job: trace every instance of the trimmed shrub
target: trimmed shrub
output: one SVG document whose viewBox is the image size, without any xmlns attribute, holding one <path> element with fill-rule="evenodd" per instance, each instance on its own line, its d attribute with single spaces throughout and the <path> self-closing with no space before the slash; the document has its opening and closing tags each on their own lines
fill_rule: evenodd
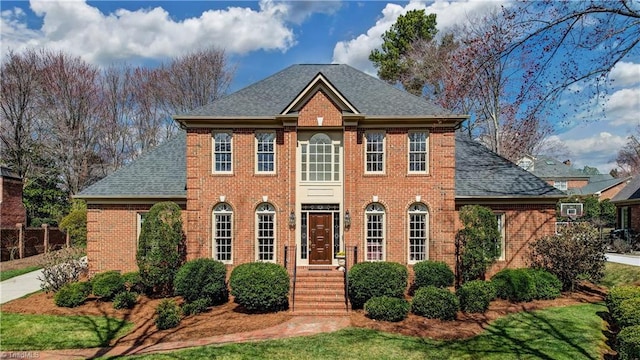
<svg viewBox="0 0 640 360">
<path fill-rule="evenodd" d="M 634 298 L 628 299 L 621 302 L 617 312 L 617 315 L 615 319 L 616 323 L 621 327 L 624 327 L 640 325 L 640 297 L 636 297 Z"/>
<path fill-rule="evenodd" d="M 188 303 L 184 303 L 182 306 L 182 310 L 183 314 L 187 316 L 190 315 L 194 315 L 202 313 L 206 311 L 209 306 L 209 300 L 205 298 L 201 298 Z"/>
<path fill-rule="evenodd" d="M 427 260 L 416 263 L 413 268 L 415 275 L 414 285 L 415 289 L 427 286 L 444 287 L 452 286 L 456 277 L 453 272 L 445 262 Z"/>
<path fill-rule="evenodd" d="M 172 202 L 161 202 L 156 204 L 151 208 L 142 225 L 138 243 L 138 250 L 136 255 L 141 281 L 144 285 L 146 291 L 165 296 L 173 293 L 173 283 L 175 275 L 183 261 L 183 237 L 181 211 L 179 206 Z"/>
<path fill-rule="evenodd" d="M 139 272 L 135 271 L 136 272 L 130 272 L 122 274 L 122 277 L 126 290 L 132 292 L 144 292 L 144 287 L 141 281 Z"/>
<path fill-rule="evenodd" d="M 529 269 L 530 273 L 533 277 L 536 289 L 534 299 L 554 299 L 560 296 L 562 288 L 562 283 L 557 276 L 545 270 L 541 269 Z"/>
<path fill-rule="evenodd" d="M 366 316 L 372 319 L 385 321 L 396 322 L 404 320 L 407 316 L 410 309 L 410 304 L 404 299 L 397 298 L 393 297 L 383 296 L 381 297 L 375 297 L 368 300 L 364 305 Z"/>
<path fill-rule="evenodd" d="M 459 308 L 459 302 L 457 297 L 447 289 L 439 288 L 432 286 L 427 286 L 417 290 L 413 299 L 411 307 L 411 311 L 415 314 L 428 318 L 432 318 L 444 320 L 455 320 L 457 312 Z"/>
<path fill-rule="evenodd" d="M 456 294 L 459 300 L 461 310 L 468 313 L 484 313 L 488 308 L 491 301 L 495 299 L 496 295 L 496 291 L 493 283 L 489 281 L 475 280 L 464 283 L 457 291 Z"/>
<path fill-rule="evenodd" d="M 158 329 L 162 330 L 177 327 L 181 320 L 181 311 L 175 300 L 169 299 L 165 299 L 160 302 L 156 308 L 155 324 Z"/>
<path fill-rule="evenodd" d="M 115 296 L 113 300 L 113 305 L 114 309 L 131 309 L 136 305 L 137 301 L 138 294 L 133 292 L 126 291 L 122 291 Z"/>
<path fill-rule="evenodd" d="M 622 286 L 616 286 L 611 288 L 605 300 L 605 302 L 611 316 L 615 321 L 619 316 L 618 311 L 622 301 L 629 299 L 640 297 L 640 287 L 631 285 L 626 285 Z"/>
<path fill-rule="evenodd" d="M 58 227 L 68 233 L 73 245 L 86 245 L 87 241 L 87 208 L 86 203 L 82 200 L 74 199 L 70 211 L 60 222 Z"/>
<path fill-rule="evenodd" d="M 407 286 L 408 276 L 407 268 L 399 263 L 389 262 L 365 262 L 356 264 L 351 268 L 348 274 L 348 283 L 349 299 L 353 309 L 360 309 L 370 299 L 374 297 L 386 296 L 399 298 L 403 298 Z"/>
<path fill-rule="evenodd" d="M 638 359 L 640 352 L 640 324 L 635 326 L 630 326 L 623 329 L 618 333 L 617 337 L 617 341 L 618 347 L 617 349 L 620 360 L 631 360 Z"/>
<path fill-rule="evenodd" d="M 523 269 L 504 269 L 493 276 L 491 280 L 496 288 L 496 297 L 514 302 L 524 302 L 533 300 L 536 293 L 535 282 L 534 278 L 527 269 L 521 268 Z"/>
<path fill-rule="evenodd" d="M 206 299 L 207 305 L 218 305 L 228 301 L 228 293 L 226 281 L 226 267 L 222 262 L 211 259 L 206 259 L 202 258 L 190 261 L 184 264 L 177 272 L 174 281 L 174 293 L 183 297 L 185 301 L 189 303 L 202 299 Z"/>
<path fill-rule="evenodd" d="M 268 263 L 256 262 L 242 264 L 233 269 L 230 278 L 231 293 L 235 298 L 235 302 L 253 312 L 270 312 L 288 309 L 288 299 L 290 284 L 289 276 L 284 267 L 273 263 Z"/>
<path fill-rule="evenodd" d="M 77 282 L 73 283 L 69 283 L 65 285 L 61 288 L 56 293 L 54 297 L 54 302 L 57 306 L 62 307 L 67 307 L 71 308 L 79 306 L 84 303 L 91 292 L 91 284 L 88 282 Z"/>
<path fill-rule="evenodd" d="M 99 273 L 94 276 L 91 280 L 92 287 L 92 291 L 95 296 L 108 300 L 113 299 L 115 295 L 125 290 L 125 284 L 123 279 L 121 275 L 118 271 L 106 271 L 108 272 Z"/>
</svg>

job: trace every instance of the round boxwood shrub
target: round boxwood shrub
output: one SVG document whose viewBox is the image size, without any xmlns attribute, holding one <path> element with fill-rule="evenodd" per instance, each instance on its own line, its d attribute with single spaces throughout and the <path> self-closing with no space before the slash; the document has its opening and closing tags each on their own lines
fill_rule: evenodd
<svg viewBox="0 0 640 360">
<path fill-rule="evenodd" d="M 640 354 L 640 324 L 635 326 L 631 326 L 624 328 L 618 333 L 617 338 L 617 342 L 618 346 L 617 349 L 620 360 L 632 360 L 637 359 Z"/>
<path fill-rule="evenodd" d="M 288 273 L 282 266 L 272 263 L 254 262 L 256 263 L 247 263 L 237 266 L 232 272 L 230 278 L 231 293 L 235 298 L 235 302 L 253 312 L 270 312 L 288 309 L 288 298 L 290 286 L 290 281 Z"/>
<path fill-rule="evenodd" d="M 57 291 L 54 297 L 54 302 L 57 306 L 62 307 L 68 307 L 70 308 L 79 306 L 84 303 L 91 292 L 91 284 L 88 282 L 75 282 L 73 283 L 69 283 L 65 285 Z"/>
<path fill-rule="evenodd" d="M 185 315 L 194 315 L 202 313 L 206 311 L 209 306 L 209 300 L 205 298 L 201 298 L 188 303 L 184 303 L 182 306 L 182 313 Z"/>
<path fill-rule="evenodd" d="M 360 309 L 370 299 L 374 297 L 385 296 L 402 298 L 407 287 L 408 275 L 406 267 L 398 263 L 390 262 L 366 262 L 356 264 L 351 268 L 348 274 L 348 283 L 349 299 L 353 309 Z"/>
<path fill-rule="evenodd" d="M 543 269 L 529 269 L 529 272 L 533 277 L 535 285 L 535 299 L 554 299 L 560 296 L 562 288 L 562 283 L 557 276 Z"/>
<path fill-rule="evenodd" d="M 619 317 L 618 310 L 622 301 L 633 298 L 640 297 L 640 286 L 625 285 L 623 286 L 616 286 L 611 288 L 605 300 L 605 302 L 610 314 L 614 320 Z"/>
<path fill-rule="evenodd" d="M 108 300 L 113 299 L 115 295 L 125 290 L 125 283 L 121 275 L 118 271 L 106 271 L 108 272 L 99 273 L 94 276 L 91 280 L 92 287 L 92 291 L 95 296 Z"/>
<path fill-rule="evenodd" d="M 158 329 L 162 330 L 177 327 L 181 320 L 181 312 L 180 308 L 174 300 L 170 299 L 165 299 L 160 302 L 156 308 L 155 324 Z"/>
<path fill-rule="evenodd" d="M 414 314 L 430 318 L 445 320 L 455 320 L 457 312 L 459 308 L 459 302 L 457 297 L 447 289 L 434 287 L 435 286 L 427 286 L 417 290 L 412 301 L 411 310 Z"/>
<path fill-rule="evenodd" d="M 624 327 L 640 325 L 640 297 L 636 297 L 634 298 L 628 299 L 621 302 L 616 315 L 615 321 L 620 327 Z"/>
<path fill-rule="evenodd" d="M 174 293 L 183 297 L 185 301 L 189 303 L 204 298 L 207 302 L 207 306 L 214 305 L 218 305 L 228 301 L 228 293 L 226 281 L 226 267 L 222 262 L 211 259 L 202 258 L 189 261 L 182 266 L 176 274 L 174 281 Z"/>
<path fill-rule="evenodd" d="M 452 286 L 456 277 L 453 272 L 445 262 L 427 260 L 416 263 L 413 268 L 415 274 L 414 287 L 416 289 L 427 286 L 445 287 Z"/>
<path fill-rule="evenodd" d="M 386 321 L 395 322 L 404 320 L 407 316 L 410 309 L 409 303 L 404 299 L 397 298 L 393 297 L 384 296 L 380 297 L 375 297 L 370 299 L 364 304 L 364 308 L 366 316 L 372 319 Z"/>
<path fill-rule="evenodd" d="M 113 307 L 116 309 L 131 309 L 136 305 L 137 301 L 138 294 L 133 292 L 126 291 L 122 291 L 115 296 L 113 300 Z"/>
<path fill-rule="evenodd" d="M 493 276 L 491 280 L 495 286 L 496 292 L 496 297 L 514 302 L 530 301 L 535 298 L 536 291 L 534 278 L 527 269 L 521 268 L 523 269 L 504 269 Z"/>
<path fill-rule="evenodd" d="M 465 312 L 470 313 L 484 313 L 488 308 L 491 301 L 495 299 L 496 293 L 495 288 L 492 282 L 479 280 L 475 280 L 464 283 L 457 291 L 456 294 L 458 297 L 460 304 L 460 309 Z"/>
</svg>

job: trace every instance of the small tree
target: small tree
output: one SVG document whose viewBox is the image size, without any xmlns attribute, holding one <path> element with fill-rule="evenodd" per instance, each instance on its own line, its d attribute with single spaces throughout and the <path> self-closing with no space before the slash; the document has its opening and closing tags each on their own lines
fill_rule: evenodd
<svg viewBox="0 0 640 360">
<path fill-rule="evenodd" d="M 530 244 L 530 255 L 531 267 L 544 269 L 557 276 L 562 283 L 564 290 L 574 290 L 577 283 L 581 277 L 596 282 L 602 277 L 606 260 L 605 253 L 605 243 L 600 240 L 596 229 L 587 222 L 578 222 L 570 226 L 562 228 L 558 234 L 543 237 Z"/>
<path fill-rule="evenodd" d="M 81 200 L 73 200 L 71 211 L 60 221 L 59 227 L 68 233 L 74 245 L 86 245 L 87 239 L 87 207 L 85 202 Z"/>
<path fill-rule="evenodd" d="M 484 280 L 487 269 L 499 256 L 501 251 L 500 246 L 500 234 L 498 227 L 497 220 L 491 209 L 476 205 L 469 205 L 461 208 L 459 216 L 463 224 L 464 228 L 458 231 L 456 238 L 456 248 L 458 255 L 456 259 L 457 263 L 457 287 L 462 282 L 474 280 Z"/>
<path fill-rule="evenodd" d="M 173 291 L 173 283 L 175 276 L 183 261 L 182 249 L 183 239 L 181 211 L 178 205 L 172 202 L 162 202 L 156 204 L 151 208 L 142 225 L 138 246 L 137 259 L 141 281 L 148 291 L 162 295 L 170 295 Z"/>
</svg>

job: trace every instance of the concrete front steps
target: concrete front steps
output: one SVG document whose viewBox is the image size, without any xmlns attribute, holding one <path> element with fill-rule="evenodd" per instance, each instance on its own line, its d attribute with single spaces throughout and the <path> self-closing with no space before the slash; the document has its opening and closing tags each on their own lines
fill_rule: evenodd
<svg viewBox="0 0 640 360">
<path fill-rule="evenodd" d="M 290 306 L 294 315 L 335 316 L 342 316 L 348 314 L 347 305 L 345 302 L 344 273 L 333 267 L 315 269 L 311 268 L 299 268 L 297 271 L 295 293 L 294 302 L 290 301 Z"/>
</svg>

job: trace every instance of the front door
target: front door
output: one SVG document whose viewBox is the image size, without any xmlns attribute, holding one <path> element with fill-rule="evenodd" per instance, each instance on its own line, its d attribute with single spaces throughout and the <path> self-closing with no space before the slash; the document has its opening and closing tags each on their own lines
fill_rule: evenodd
<svg viewBox="0 0 640 360">
<path fill-rule="evenodd" d="M 310 241 L 309 258 L 309 265 L 329 265 L 332 263 L 331 258 L 331 242 L 333 238 L 332 233 L 332 213 L 309 213 L 309 237 Z"/>
</svg>

